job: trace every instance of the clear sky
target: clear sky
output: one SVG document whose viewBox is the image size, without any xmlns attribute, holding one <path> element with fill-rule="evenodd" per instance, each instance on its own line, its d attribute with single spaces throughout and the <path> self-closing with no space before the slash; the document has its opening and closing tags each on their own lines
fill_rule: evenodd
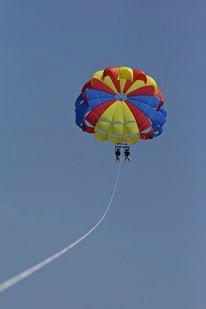
<svg viewBox="0 0 206 309">
<path fill-rule="evenodd" d="M 104 223 L 98 231 L 73 251 L 23 282 L 0 295 L 0 309 L 57 309 L 126 309 L 205 309 L 206 255 L 205 243 L 206 227 L 204 198 L 205 172 L 205 105 L 203 93 L 205 86 L 205 31 L 203 25 L 206 5 L 204 0 L 173 1 L 165 0 L 150 1 L 118 0 L 93 1 L 47 0 L 23 1 L 1 0 L 0 5 L 0 35 L 1 39 L 0 56 L 0 254 L 0 282 L 48 256 L 76 239 L 89 229 L 103 213 L 111 193 L 116 171 L 112 145 L 108 143 L 97 143 L 92 135 L 82 133 L 74 122 L 74 102 L 84 82 L 88 80 L 93 72 L 109 65 L 128 66 L 144 70 L 156 79 L 165 94 L 168 119 L 163 136 L 151 142 L 140 142 L 132 148 L 132 163 L 122 166 L 119 188 L 110 212 Z"/>
</svg>

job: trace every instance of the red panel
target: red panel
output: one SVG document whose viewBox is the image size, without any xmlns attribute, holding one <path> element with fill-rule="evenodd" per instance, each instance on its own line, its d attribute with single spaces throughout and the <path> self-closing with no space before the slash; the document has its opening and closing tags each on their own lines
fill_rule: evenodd
<svg viewBox="0 0 206 309">
<path fill-rule="evenodd" d="M 117 101 L 115 100 L 111 100 L 105 103 L 103 103 L 98 106 L 97 106 L 89 112 L 89 114 L 84 118 L 89 122 L 90 122 L 94 127 L 104 111 L 112 104 Z M 86 125 L 85 123 L 85 127 L 88 128 Z"/>
<path fill-rule="evenodd" d="M 86 89 L 91 88 L 91 80 L 90 80 L 86 82 L 81 91 L 81 95 L 84 100 L 84 101 L 88 103 L 87 96 L 86 98 L 85 91 Z"/>
<path fill-rule="evenodd" d="M 153 127 L 150 132 L 145 134 L 140 134 L 141 139 L 148 139 L 153 135 L 154 131 Z"/>
<path fill-rule="evenodd" d="M 83 122 L 85 129 L 83 131 L 88 133 L 92 133 L 90 134 L 94 133 L 94 128 L 93 128 L 86 126 L 87 125 Z"/>
<path fill-rule="evenodd" d="M 117 92 L 120 92 L 120 81 L 115 78 L 116 77 L 110 76 L 111 79 L 117 90 Z"/>
<path fill-rule="evenodd" d="M 124 87 L 123 92 L 123 93 L 127 93 L 126 92 L 130 87 L 133 83 L 134 82 L 132 82 L 128 80 L 127 80 Z"/>
<path fill-rule="evenodd" d="M 137 70 L 133 70 L 133 81 L 140 80 L 144 81 L 145 83 L 147 82 L 147 78 L 146 74 L 142 71 Z"/>
<path fill-rule="evenodd" d="M 104 77 L 108 76 L 110 77 L 118 92 L 120 92 L 120 83 L 118 79 L 118 68 L 116 67 L 109 67 L 105 69 L 103 74 L 103 78 L 106 78 Z"/>
<path fill-rule="evenodd" d="M 89 80 L 89 82 L 88 80 L 82 88 L 82 92 L 83 92 L 87 89 L 92 87 L 91 84 L 91 80 Z"/>
<path fill-rule="evenodd" d="M 145 139 L 153 134 L 154 130 L 152 128 L 151 131 L 148 133 L 141 133 L 143 131 L 147 129 L 152 126 L 151 122 L 139 108 L 135 106 L 131 103 L 127 101 L 126 102 L 126 103 L 131 111 L 137 123 L 138 127 L 140 131 L 140 136 L 143 139 Z"/>
<path fill-rule="evenodd" d="M 162 92 L 158 89 L 158 94 L 156 95 L 160 100 L 160 102 L 158 106 L 157 105 L 157 110 L 161 108 L 161 107 L 164 103 L 164 96 Z"/>
<path fill-rule="evenodd" d="M 164 101 L 164 96 L 162 92 L 161 93 L 160 89 L 158 89 L 158 94 L 157 95 L 160 99 L 163 103 Z"/>
<path fill-rule="evenodd" d="M 162 107 L 163 103 L 161 100 L 160 102 L 157 106 L 157 110 L 158 110 Z"/>
<path fill-rule="evenodd" d="M 116 67 L 112 67 L 111 66 L 107 67 L 104 71 L 103 76 L 103 78 L 107 76 L 110 76 L 112 79 L 112 77 L 116 79 L 118 78 L 118 68 Z"/>
<path fill-rule="evenodd" d="M 133 114 L 138 125 L 140 131 L 142 131 L 146 129 L 151 126 L 151 122 L 139 108 L 135 106 L 131 103 L 127 101 L 126 102 L 127 104 Z"/>
<path fill-rule="evenodd" d="M 104 91 L 111 94 L 115 95 L 115 93 L 101 81 L 95 78 L 93 78 L 92 81 L 92 86 L 93 84 L 92 88 L 98 90 Z"/>
<path fill-rule="evenodd" d="M 135 90 L 128 94 L 128 96 L 132 96 L 145 95 L 154 95 L 154 87 L 152 86 L 146 86 L 139 88 Z"/>
<path fill-rule="evenodd" d="M 134 77 L 142 73 L 145 73 L 143 71 L 135 69 L 133 69 L 133 77 Z"/>
</svg>

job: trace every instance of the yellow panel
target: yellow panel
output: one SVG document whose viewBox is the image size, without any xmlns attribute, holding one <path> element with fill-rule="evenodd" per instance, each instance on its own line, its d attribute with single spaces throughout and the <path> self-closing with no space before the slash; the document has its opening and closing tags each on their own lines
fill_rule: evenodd
<svg viewBox="0 0 206 309">
<path fill-rule="evenodd" d="M 133 121 L 136 123 L 135 119 L 131 111 L 125 102 L 122 102 L 122 110 L 123 114 L 124 122 Z"/>
<path fill-rule="evenodd" d="M 108 107 L 103 113 L 97 123 L 95 127 L 98 126 L 99 121 L 103 118 L 107 118 L 111 123 L 113 116 L 113 115 L 119 101 L 117 101 L 115 102 Z"/>
<path fill-rule="evenodd" d="M 105 122 L 101 120 L 101 117 L 98 121 L 98 127 L 96 123 L 95 129 L 96 128 L 97 128 L 102 131 L 107 132 L 108 132 L 108 130 L 110 126 L 110 122 Z"/>
<path fill-rule="evenodd" d="M 103 82 L 111 89 L 116 93 L 118 93 L 118 92 L 110 77 L 111 76 L 107 76 L 105 77 Z"/>
<path fill-rule="evenodd" d="M 118 70 L 119 78 L 122 79 L 127 79 L 131 81 L 133 80 L 133 70 L 131 68 L 127 67 L 119 67 L 119 72 Z"/>
<path fill-rule="evenodd" d="M 154 93 L 155 95 L 158 91 L 158 87 L 157 84 L 153 78 L 147 75 L 147 81 L 146 86 L 150 86 L 150 85 L 154 86 L 154 90 L 155 89 Z"/>
<path fill-rule="evenodd" d="M 109 134 L 108 138 L 110 141 L 111 142 L 114 144 L 117 144 L 123 142 L 123 139 L 121 138 L 117 138 L 110 135 Z"/>
<path fill-rule="evenodd" d="M 94 73 L 92 78 L 96 78 L 97 79 L 102 80 L 102 75 L 103 77 L 104 70 L 100 70 Z"/>
<path fill-rule="evenodd" d="M 139 141 L 140 137 L 139 135 L 135 135 L 137 136 L 133 138 L 128 138 L 127 141 L 128 143 L 133 144 L 137 143 Z"/>
<path fill-rule="evenodd" d="M 132 123 L 125 125 L 125 132 L 127 135 L 130 134 L 137 134 L 138 132 L 138 127 L 135 121 L 134 123 Z"/>
<path fill-rule="evenodd" d="M 96 124 L 94 129 L 95 133 L 95 136 L 100 140 L 106 140 L 108 137 L 108 135 L 110 124 L 112 120 L 114 112 L 116 108 L 118 102 L 116 102 L 111 105 L 105 110 Z M 98 131 L 98 130 L 106 132 L 107 133 L 103 138 L 102 136 Z M 106 118 L 109 122 L 109 123 L 102 121 L 102 118 Z"/>
<path fill-rule="evenodd" d="M 130 87 L 127 91 L 126 94 L 128 94 L 135 90 L 144 86 L 145 86 L 145 82 L 141 80 L 136 80 Z"/>
<path fill-rule="evenodd" d="M 126 80 L 127 79 L 120 79 L 120 91 L 122 94 L 125 86 Z"/>
<path fill-rule="evenodd" d="M 124 121 L 122 109 L 122 102 L 118 101 L 117 104 L 115 111 L 113 115 L 112 122 L 109 129 L 109 137 L 115 138 L 122 141 L 123 137 L 124 127 Z M 116 135 L 118 136 L 115 136 Z"/>
<path fill-rule="evenodd" d="M 123 101 L 122 107 L 123 111 L 124 123 L 124 139 L 125 141 L 130 143 L 134 143 L 138 141 L 140 137 L 139 129 L 137 125 L 136 121 L 132 113 L 127 105 Z M 136 137 L 135 137 L 129 138 L 131 137 L 127 136 L 131 134 L 136 134 Z"/>
<path fill-rule="evenodd" d="M 139 130 L 137 124 L 133 115 L 126 103 L 121 101 L 117 101 L 106 109 L 98 121 L 95 127 L 95 135 L 98 140 L 101 141 L 108 139 L 115 144 L 123 142 L 127 142 L 132 144 L 137 142 L 139 140 L 140 136 Z"/>
<path fill-rule="evenodd" d="M 107 135 L 103 135 L 100 133 L 96 131 L 95 134 L 96 139 L 99 141 L 104 141 L 108 139 L 108 136 Z"/>
</svg>

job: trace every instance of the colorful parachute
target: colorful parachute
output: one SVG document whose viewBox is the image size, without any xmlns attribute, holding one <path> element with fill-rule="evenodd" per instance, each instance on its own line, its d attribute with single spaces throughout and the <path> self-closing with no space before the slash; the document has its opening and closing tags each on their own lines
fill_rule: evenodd
<svg viewBox="0 0 206 309">
<path fill-rule="evenodd" d="M 75 104 L 76 110 L 76 124 L 85 132 L 90 133 L 94 133 L 96 137 L 99 141 L 103 141 L 108 140 L 115 144 L 124 142 L 134 144 L 140 139 L 149 139 L 156 137 L 162 133 L 164 124 L 166 120 L 167 113 L 162 107 L 164 100 L 163 96 L 156 83 L 150 76 L 146 75 L 143 71 L 132 69 L 128 67 L 109 67 L 104 70 L 97 71 L 93 76 L 83 87 L 81 93 L 77 99 Z"/>
</svg>

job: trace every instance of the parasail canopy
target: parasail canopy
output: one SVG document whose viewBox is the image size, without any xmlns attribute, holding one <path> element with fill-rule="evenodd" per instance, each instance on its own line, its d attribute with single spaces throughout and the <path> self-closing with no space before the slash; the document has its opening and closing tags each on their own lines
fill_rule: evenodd
<svg viewBox="0 0 206 309">
<path fill-rule="evenodd" d="M 163 95 L 154 79 L 146 74 L 142 71 L 125 67 L 109 67 L 104 70 L 97 71 L 87 83 L 83 87 L 81 93 L 78 97 L 75 104 L 76 118 L 76 124 L 85 132 L 94 134 L 98 141 L 103 141 L 108 140 L 115 144 L 125 142 L 129 144 L 135 144 L 141 139 L 151 139 L 161 134 L 163 130 L 163 126 L 166 121 L 167 112 L 163 109 L 164 99 Z"/>
</svg>

